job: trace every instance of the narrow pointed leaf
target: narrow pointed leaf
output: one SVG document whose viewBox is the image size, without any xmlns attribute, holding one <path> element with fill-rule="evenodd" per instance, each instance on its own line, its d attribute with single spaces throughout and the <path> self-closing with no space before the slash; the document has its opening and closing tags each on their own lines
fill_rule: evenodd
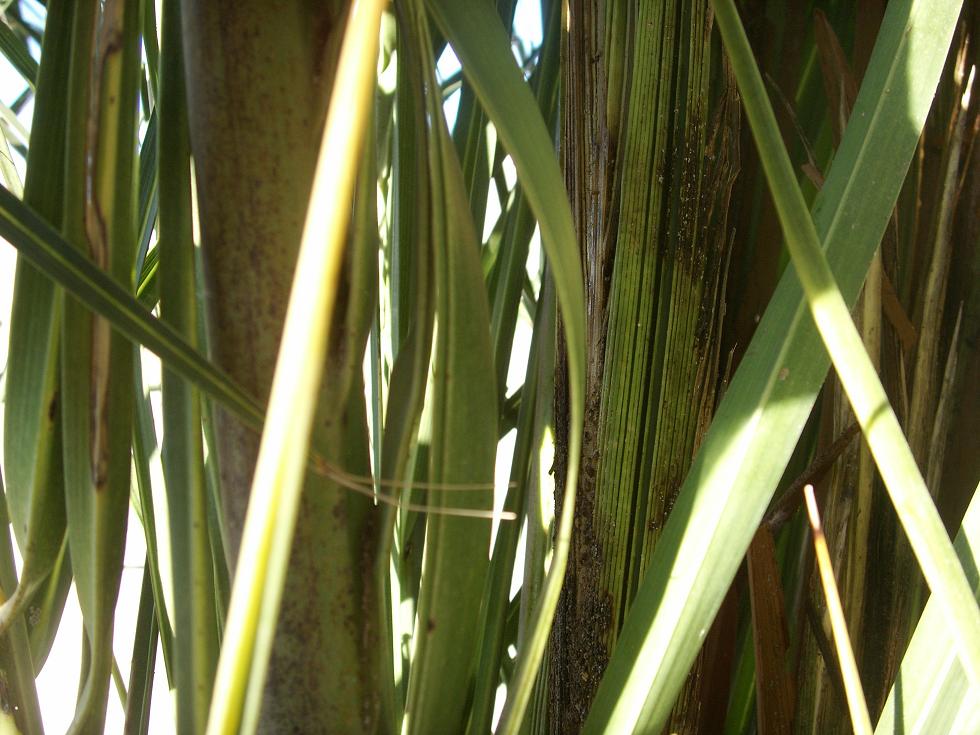
<svg viewBox="0 0 980 735">
<path fill-rule="evenodd" d="M 19 612 L 33 588 L 48 575 L 60 554 L 65 528 L 57 363 L 60 321 L 57 288 L 27 260 L 19 257 L 15 275 L 11 318 L 10 347 L 7 367 L 3 440 L 7 477 L 7 501 L 14 533 L 24 561 L 18 588 L 0 610 L 0 630 Z M 71 30 L 73 11 L 71 3 L 52 2 L 48 10 L 43 59 L 35 102 L 35 120 L 32 130 L 23 200 L 55 223 L 61 220 L 65 142 L 65 118 L 58 112 L 67 92 L 67 78 L 71 55 Z M 12 33 L 4 24 L 0 29 Z"/>
<path fill-rule="evenodd" d="M 206 724 L 218 654 L 218 625 L 215 607 L 212 553 L 208 536 L 207 499 L 201 420 L 201 400 L 199 392 L 186 380 L 165 367 L 162 377 L 163 429 L 162 457 L 167 486 L 175 616 L 176 670 L 177 726 L 179 733 L 202 733 Z M 198 335 L 191 191 L 191 163 L 179 1 L 166 0 L 162 13 L 162 56 L 159 71 L 159 188 L 160 316 L 180 331 L 191 344 L 196 344 Z"/>
<path fill-rule="evenodd" d="M 549 260 L 561 315 L 568 358 L 570 405 L 568 464 L 561 518 L 558 523 L 552 561 L 533 624 L 534 632 L 526 639 L 509 692 L 500 727 L 503 732 L 515 731 L 521 722 L 545 647 L 566 567 L 571 532 L 584 407 L 585 351 L 585 312 L 580 260 L 569 205 L 551 139 L 533 96 L 511 54 L 509 38 L 490 4 L 480 2 L 463 4 L 452 0 L 428 0 L 427 4 L 441 30 L 447 35 L 479 100 L 513 160 L 528 203 L 539 222 L 544 250 Z"/>
<path fill-rule="evenodd" d="M 44 220 L 4 188 L 0 187 L 0 236 L 5 239 L 47 276 L 68 291 L 88 308 L 110 320 L 115 328 L 135 343 L 142 344 L 177 372 L 229 408 L 254 427 L 262 424 L 263 411 L 255 399 L 248 396 L 217 368 L 191 346 L 170 326 L 153 317 L 145 307 L 109 276 L 100 270 L 85 256 L 73 248 Z"/>
<path fill-rule="evenodd" d="M 493 376 L 488 303 L 479 261 L 478 242 L 463 182 L 463 174 L 441 115 L 441 101 L 430 71 L 426 97 L 429 115 L 438 121 L 428 139 L 432 197 L 437 329 L 433 355 L 432 400 L 432 438 L 429 459 L 429 479 L 439 483 L 492 482 L 497 436 L 498 408 Z M 436 513 L 427 519 L 414 651 L 406 707 L 406 731 L 420 735 L 442 729 L 458 733 L 465 729 L 470 695 L 479 652 L 481 600 L 488 567 L 490 528 L 486 520 L 455 518 Z M 469 494 L 465 500 L 456 499 L 447 491 L 433 491 L 430 496 L 436 505 L 463 504 L 487 508 L 486 494 Z M 423 14 L 416 16 L 417 35 L 423 49 L 431 46 Z"/>
</svg>

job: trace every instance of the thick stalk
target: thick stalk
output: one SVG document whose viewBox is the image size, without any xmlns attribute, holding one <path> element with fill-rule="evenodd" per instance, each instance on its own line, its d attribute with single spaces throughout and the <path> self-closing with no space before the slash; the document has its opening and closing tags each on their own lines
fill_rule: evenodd
<svg viewBox="0 0 980 735">
<path fill-rule="evenodd" d="M 710 416 L 717 382 L 718 308 L 727 250 L 726 217 L 736 163 L 731 133 L 738 116 L 729 88 L 720 96 L 719 115 L 709 122 L 710 13 L 706 2 L 667 3 L 632 6 L 610 2 L 603 17 L 594 17 L 588 3 L 570 4 L 567 61 L 564 73 L 565 178 L 573 200 L 589 298 L 587 405 L 582 472 L 571 562 L 553 646 L 551 715 L 553 731 L 572 732 L 581 726 L 625 616 Z M 675 714 L 672 730 L 705 729 L 709 710 L 698 704 L 708 676 L 699 665 Z"/>
<path fill-rule="evenodd" d="M 184 1 L 182 9 L 191 142 L 195 162 L 208 297 L 207 310 L 214 358 L 250 393 L 264 401 L 269 393 L 312 184 L 328 96 L 332 87 L 347 3 L 342 0 L 320 3 L 298 0 L 274 4 L 258 0 L 201 3 Z M 372 730 L 376 709 L 371 669 L 364 661 L 374 660 L 374 607 L 366 602 L 373 551 L 369 499 L 356 498 L 324 478 L 308 475 L 298 509 L 296 530 L 268 672 L 259 727 L 264 732 L 356 732 Z M 355 319 L 331 345 L 319 396 L 309 396 L 316 409 L 313 425 L 327 459 L 361 475 L 367 473 L 367 434 L 359 372 L 368 327 Z M 237 562 L 259 436 L 219 409 L 216 435 L 229 566 Z M 353 263 L 341 271 L 334 330 L 355 311 L 349 300 L 363 294 L 372 277 L 352 282 Z"/>
</svg>

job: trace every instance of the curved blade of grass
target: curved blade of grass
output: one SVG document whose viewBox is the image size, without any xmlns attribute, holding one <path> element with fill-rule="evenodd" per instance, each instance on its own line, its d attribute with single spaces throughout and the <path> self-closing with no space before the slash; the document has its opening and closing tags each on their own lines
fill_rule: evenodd
<svg viewBox="0 0 980 735">
<path fill-rule="evenodd" d="M 343 40 L 291 295 L 250 497 L 215 684 L 207 731 L 211 734 L 240 732 L 247 687 L 264 679 L 272 642 L 272 630 L 259 637 L 259 616 L 277 617 L 301 492 L 315 403 L 310 397 L 318 391 L 327 349 L 327 333 L 331 322 L 337 283 L 345 250 L 345 240 L 360 151 L 374 89 L 373 79 L 384 0 L 362 0 L 352 6 Z M 254 728 L 256 722 L 250 717 L 245 726 Z"/>
<path fill-rule="evenodd" d="M 681 490 L 626 621 L 586 723 L 585 732 L 658 730 L 663 724 L 795 446 L 829 366 L 794 270 L 787 269 L 735 374 Z M 814 222 L 847 302 L 855 300 L 894 204 L 931 103 L 961 4 L 939 0 L 900 0 L 889 5 L 862 88 L 829 175 L 814 204 Z"/>
<path fill-rule="evenodd" d="M 6 379 L 4 448 L 8 484 L 7 502 L 13 528 L 24 562 L 18 588 L 0 610 L 0 631 L 30 597 L 31 588 L 48 576 L 60 553 L 65 528 L 63 479 L 61 470 L 60 417 L 57 396 L 59 381 L 57 366 L 60 319 L 55 285 L 26 260 L 18 257 L 12 306 L 10 344 Z M 72 3 L 52 2 L 48 10 L 43 59 L 35 102 L 34 119 L 23 200 L 53 222 L 61 223 L 65 141 L 64 103 L 71 52 Z"/>
<path fill-rule="evenodd" d="M 19 481 L 5 493 L 4 500 L 21 554 L 20 577 L 4 584 L 0 594 L 0 636 L 4 636 L 40 590 L 60 557 L 66 530 L 59 404 L 57 398 L 57 320 L 53 318 L 54 293 L 50 283 L 37 291 L 25 290 L 25 284 L 33 277 L 44 278 L 31 270 L 29 265 L 21 263 L 19 286 L 15 286 L 14 306 L 18 321 L 10 339 L 14 352 L 7 363 L 13 374 L 7 373 L 6 397 L 8 422 L 7 465 Z M 8 172 L 4 165 L 7 184 L 20 186 L 15 173 Z M 5 136 L 0 156 L 10 159 Z M 40 352 L 31 352 L 32 347 L 38 347 Z"/>
<path fill-rule="evenodd" d="M 429 70 L 426 98 L 429 118 L 434 121 L 428 141 L 432 203 L 437 328 L 433 354 L 431 441 L 429 456 L 429 480 L 444 483 L 492 482 L 497 438 L 497 405 L 490 338 L 489 310 L 479 258 L 479 246 L 463 180 L 463 175 L 445 124 L 434 76 Z M 407 733 L 464 732 L 469 713 L 468 702 L 479 656 L 481 603 L 488 566 L 490 527 L 485 521 L 431 515 L 427 520 L 416 628 L 405 715 Z M 426 18 L 418 2 L 415 15 L 415 34 L 423 50 L 431 48 Z M 450 500 L 447 491 L 432 491 L 431 498 L 438 505 Z M 422 61 L 425 69 L 434 69 L 432 56 Z M 469 503 L 479 503 L 479 496 L 469 496 Z"/>
<path fill-rule="evenodd" d="M 60 416 L 55 406 L 59 381 L 57 366 L 60 320 L 60 306 L 54 284 L 25 258 L 17 258 L 5 398 L 5 460 L 8 473 L 8 507 L 24 561 L 20 582 L 30 585 L 31 577 L 47 573 L 47 581 L 31 597 L 28 604 L 37 614 L 31 616 L 31 645 L 35 671 L 43 667 L 60 619 L 71 578 L 64 529 L 64 495 Z M 71 34 L 74 3 L 57 0 L 48 4 L 42 56 L 38 78 L 23 200 L 51 221 L 60 224 L 62 214 L 66 118 L 64 108 L 71 55 Z M 60 533 L 62 539 L 52 558 L 48 544 Z"/>
<path fill-rule="evenodd" d="M 570 208 L 552 142 L 535 100 L 511 54 L 509 38 L 492 6 L 486 3 L 459 3 L 454 0 L 427 0 L 428 7 L 462 63 L 463 70 L 516 167 L 527 201 L 539 221 L 544 249 L 549 261 L 562 319 L 568 358 L 570 422 L 567 472 L 561 518 L 558 523 L 551 565 L 532 624 L 510 685 L 499 728 L 500 732 L 514 732 L 521 723 L 547 641 L 566 567 L 572 527 L 584 407 L 585 354 L 585 308 L 579 255 Z"/>
<path fill-rule="evenodd" d="M 820 241 L 800 190 L 748 42 L 732 0 L 715 0 L 716 16 L 734 70 L 789 249 L 815 321 L 901 521 L 933 595 L 945 609 L 946 619 L 959 645 L 962 662 L 973 685 L 980 686 L 980 613 L 940 518 L 911 451 L 820 246 Z"/>
<path fill-rule="evenodd" d="M 975 723 L 980 715 L 980 700 L 977 689 L 969 684 L 938 600 L 930 599 L 918 623 L 875 729 L 876 735 L 951 732 L 971 732 L 976 730 L 956 727 L 956 722 L 966 719 Z M 980 602 L 980 486 L 977 487 L 953 544 L 976 599 Z"/>
<path fill-rule="evenodd" d="M 393 170 L 393 207 L 396 231 L 392 244 L 391 264 L 392 339 L 395 356 L 390 378 L 381 451 L 381 476 L 387 481 L 410 480 L 428 379 L 433 337 L 435 308 L 430 195 L 427 183 L 430 179 L 425 135 L 426 125 L 422 53 L 407 13 L 399 14 L 398 83 L 396 90 L 397 148 Z M 380 676 L 393 683 L 381 695 L 381 726 L 390 732 L 400 731 L 404 710 L 405 676 L 399 672 L 400 686 L 395 688 L 395 656 L 402 669 L 400 628 L 390 653 L 385 649 Z M 391 550 L 394 539 L 396 508 L 387 506 L 382 509 L 377 575 L 378 583 L 391 589 L 389 572 L 393 561 Z M 398 605 L 390 613 L 386 610 L 382 616 L 394 633 Z M 395 557 L 396 576 L 401 577 L 402 558 Z M 378 600 L 388 597 L 379 593 Z"/>
</svg>

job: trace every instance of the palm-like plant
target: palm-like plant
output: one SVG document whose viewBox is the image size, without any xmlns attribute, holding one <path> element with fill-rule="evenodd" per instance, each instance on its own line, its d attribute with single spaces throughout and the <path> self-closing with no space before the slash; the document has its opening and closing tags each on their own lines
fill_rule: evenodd
<svg viewBox="0 0 980 735">
<path fill-rule="evenodd" d="M 29 52 L 40 31 L 8 2 L 0 45 L 35 101 L 22 195 L 16 168 L 4 164 L 0 233 L 19 250 L 5 387 L 4 504 L 24 563 L 16 570 L 12 542 L 0 544 L 0 656 L 7 710 L 21 733 L 43 730 L 34 680 L 48 653 L 72 582 L 85 620 L 85 651 L 73 732 L 102 731 L 113 668 L 113 626 L 130 503 L 136 508 L 148 555 L 125 704 L 128 732 L 145 732 L 159 640 L 181 732 L 597 732 L 846 730 L 919 731 L 925 722 L 951 730 L 976 726 L 980 663 L 975 494 L 975 468 L 954 475 L 942 461 L 975 438 L 949 438 L 975 366 L 976 289 L 953 270 L 955 233 L 974 235 L 976 100 L 971 101 L 977 12 L 943 0 L 893 0 L 883 15 L 822 2 L 815 19 L 777 2 L 747 7 L 748 28 L 772 76 L 767 90 L 733 3 L 542 2 L 543 41 L 515 61 L 509 38 L 516 1 L 222 2 L 47 0 L 39 67 Z M 804 484 L 817 484 L 861 679 L 851 674 L 847 631 L 824 622 L 831 569 L 815 573 L 799 494 Z M 924 596 L 877 574 L 869 550 L 883 544 L 898 575 L 920 570 L 933 593 L 902 662 Z M 143 389 L 140 349 L 163 358 L 162 403 L 157 410 Z M 973 499 L 954 550 L 935 506 L 954 518 Z M 448 45 L 461 63 L 458 77 L 435 72 Z M 494 482 L 496 457 L 511 450 L 509 481 Z M 157 430 L 162 427 L 162 475 L 155 472 Z M 822 390 L 831 360 L 841 381 Z M 869 448 L 849 446 L 859 424 Z M 862 289 L 858 328 L 848 313 Z M 782 231 L 792 266 L 775 246 Z M 736 575 L 747 553 L 747 585 Z"/>
</svg>

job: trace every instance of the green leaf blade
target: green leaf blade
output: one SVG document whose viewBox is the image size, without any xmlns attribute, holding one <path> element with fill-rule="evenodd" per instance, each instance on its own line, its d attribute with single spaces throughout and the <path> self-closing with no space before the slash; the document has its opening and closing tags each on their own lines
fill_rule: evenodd
<svg viewBox="0 0 980 735">
<path fill-rule="evenodd" d="M 565 571 L 571 534 L 584 408 L 585 372 L 585 305 L 581 267 L 569 203 L 551 140 L 536 103 L 510 53 L 509 37 L 490 5 L 483 3 L 460 4 L 451 0 L 428 0 L 427 4 L 438 25 L 448 37 L 479 100 L 513 160 L 529 206 L 540 223 L 542 242 L 553 276 L 562 323 L 567 357 L 570 413 L 567 475 L 565 479 L 565 494 L 555 539 L 555 548 L 548 576 L 532 624 L 533 631 L 526 639 L 508 695 L 500 726 L 501 732 L 512 732 L 520 725 L 544 651 Z"/>
<path fill-rule="evenodd" d="M 918 623 L 875 729 L 876 735 L 941 732 L 968 732 L 975 731 L 959 723 L 968 722 L 975 724 L 980 716 L 980 700 L 975 687 L 971 689 L 937 600 L 930 598 Z M 966 512 L 954 545 L 975 597 L 980 603 L 980 488 L 978 488 Z"/>
</svg>

